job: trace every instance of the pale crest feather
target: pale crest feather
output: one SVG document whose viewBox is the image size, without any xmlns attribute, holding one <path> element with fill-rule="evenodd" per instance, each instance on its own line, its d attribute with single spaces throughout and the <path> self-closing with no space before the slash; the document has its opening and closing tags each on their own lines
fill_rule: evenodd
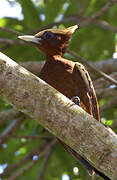
<svg viewBox="0 0 117 180">
<path fill-rule="evenodd" d="M 78 25 L 75 25 L 68 28 L 64 29 L 54 29 L 56 28 L 51 29 L 47 29 L 40 32 L 35 35 L 35 37 L 41 37 L 42 36 L 44 32 L 49 31 L 53 32 L 51 33 L 60 34 L 68 34 L 72 35 L 75 31 L 77 28 L 78 30 Z"/>
</svg>

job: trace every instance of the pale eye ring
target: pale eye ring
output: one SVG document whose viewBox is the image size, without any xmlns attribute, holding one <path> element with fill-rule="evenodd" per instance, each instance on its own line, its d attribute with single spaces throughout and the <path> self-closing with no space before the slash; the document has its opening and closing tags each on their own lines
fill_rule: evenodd
<svg viewBox="0 0 117 180">
<path fill-rule="evenodd" d="M 48 31 L 46 31 L 43 35 L 43 39 L 48 40 L 49 40 L 53 39 L 54 35 L 52 32 Z"/>
</svg>

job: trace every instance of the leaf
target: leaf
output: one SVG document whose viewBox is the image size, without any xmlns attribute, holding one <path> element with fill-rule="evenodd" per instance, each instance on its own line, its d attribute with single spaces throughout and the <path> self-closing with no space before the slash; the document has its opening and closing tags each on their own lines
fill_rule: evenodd
<svg viewBox="0 0 117 180">
<path fill-rule="evenodd" d="M 75 51 L 85 58 L 90 60 L 105 59 L 111 57 L 113 52 L 114 47 L 115 39 L 114 33 L 110 33 L 110 32 L 100 28 L 93 25 L 90 25 L 86 27 L 78 30 L 72 38 L 71 42 L 69 46 L 70 49 Z M 108 44 L 108 43 L 112 45 L 110 47 Z M 102 42 L 104 43 L 101 43 Z"/>
<path fill-rule="evenodd" d="M 37 9 L 37 8 L 31 0 L 16 0 L 21 4 L 22 8 L 24 17 L 24 23 L 27 29 L 29 30 L 33 29 L 32 30 L 40 26 L 42 23 L 40 19 L 40 15 L 38 10 Z"/>
<path fill-rule="evenodd" d="M 74 14 L 78 13 L 78 8 L 77 1 L 75 0 L 73 1 L 68 1 L 69 5 L 68 10 L 67 8 L 66 14 Z"/>
<path fill-rule="evenodd" d="M 113 120 L 107 120 L 104 124 L 107 126 L 111 126 L 113 124 Z"/>
<path fill-rule="evenodd" d="M 27 148 L 26 147 L 22 147 L 18 150 L 19 154 L 26 154 L 27 150 Z"/>
<path fill-rule="evenodd" d="M 53 22 L 58 15 L 61 11 L 64 4 L 65 0 L 56 0 L 56 2 L 55 4 L 55 0 L 45 0 L 45 2 L 44 0 L 46 9 L 45 14 L 46 18 L 45 23 L 48 23 Z"/>
</svg>

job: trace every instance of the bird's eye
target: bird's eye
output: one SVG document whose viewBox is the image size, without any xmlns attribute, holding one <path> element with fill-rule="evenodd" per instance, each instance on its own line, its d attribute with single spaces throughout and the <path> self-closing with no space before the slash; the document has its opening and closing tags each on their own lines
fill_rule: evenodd
<svg viewBox="0 0 117 180">
<path fill-rule="evenodd" d="M 46 40 L 51 40 L 54 36 L 54 34 L 52 32 L 48 31 L 47 31 L 43 34 L 43 38 Z"/>
</svg>

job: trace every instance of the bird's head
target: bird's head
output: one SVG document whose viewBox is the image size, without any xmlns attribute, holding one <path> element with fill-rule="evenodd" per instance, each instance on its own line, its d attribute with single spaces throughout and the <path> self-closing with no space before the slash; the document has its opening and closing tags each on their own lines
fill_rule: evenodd
<svg viewBox="0 0 117 180">
<path fill-rule="evenodd" d="M 68 45 L 69 41 L 70 38 L 75 31 L 78 27 L 79 26 L 75 25 L 68 28 L 64 29 L 47 29 L 40 32 L 33 36 L 31 35 L 25 35 L 17 37 L 25 41 L 34 43 L 34 44 L 48 56 L 48 55 L 50 56 L 59 55 L 63 55 Z"/>
</svg>

